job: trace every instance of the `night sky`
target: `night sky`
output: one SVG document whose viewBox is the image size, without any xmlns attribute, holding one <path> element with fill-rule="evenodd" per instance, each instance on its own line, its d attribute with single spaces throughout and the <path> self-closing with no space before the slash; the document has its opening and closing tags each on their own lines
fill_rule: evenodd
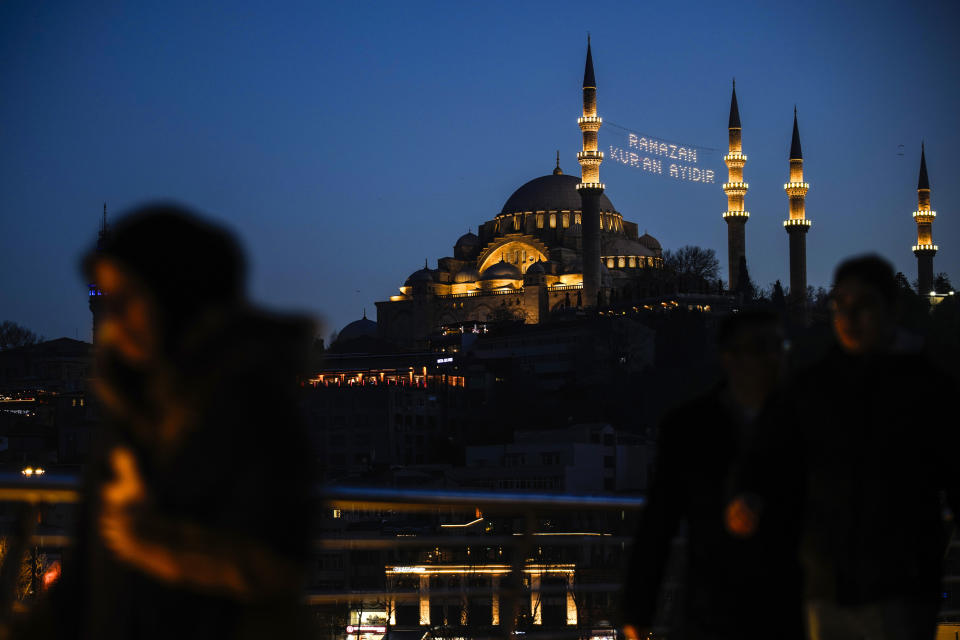
<svg viewBox="0 0 960 640">
<path fill-rule="evenodd" d="M 252 298 L 272 308 L 303 311 L 325 319 L 325 337 L 394 293 L 412 271 L 451 253 L 457 237 L 498 213 L 514 188 L 552 169 L 557 148 L 565 173 L 575 174 L 586 32 L 592 33 L 600 115 L 606 121 L 660 137 L 718 150 L 697 162 L 719 174 L 716 185 L 687 184 L 605 161 L 600 173 L 615 208 L 670 248 L 692 244 L 716 249 L 726 278 L 724 168 L 731 78 L 736 76 L 746 162 L 747 257 L 752 277 L 762 286 L 788 278 L 785 191 L 794 103 L 798 108 L 808 193 L 808 281 L 826 287 L 838 260 L 855 253 L 878 251 L 913 281 L 916 277 L 914 212 L 921 140 L 925 138 L 935 220 L 935 272 L 946 272 L 960 285 L 960 163 L 959 2 L 766 3 L 445 2 L 243 3 L 62 3 L 29 1 L 0 2 L 0 315 L 47 336 L 90 338 L 91 320 L 77 258 L 94 242 L 104 200 L 111 216 L 151 198 L 177 199 L 235 228 L 249 252 Z M 606 125 L 600 131 L 600 150 L 624 140 L 623 132 Z"/>
</svg>

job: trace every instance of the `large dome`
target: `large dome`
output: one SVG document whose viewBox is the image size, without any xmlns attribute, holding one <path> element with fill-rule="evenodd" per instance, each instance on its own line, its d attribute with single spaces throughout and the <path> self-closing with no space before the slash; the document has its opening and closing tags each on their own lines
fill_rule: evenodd
<svg viewBox="0 0 960 640">
<path fill-rule="evenodd" d="M 540 177 L 530 181 L 520 187 L 512 194 L 503 207 L 501 214 L 510 214 L 529 211 L 581 210 L 581 198 L 575 186 L 581 181 L 575 176 L 560 174 L 554 174 Z M 600 196 L 600 210 L 606 212 L 615 212 L 614 206 L 605 194 Z"/>
</svg>

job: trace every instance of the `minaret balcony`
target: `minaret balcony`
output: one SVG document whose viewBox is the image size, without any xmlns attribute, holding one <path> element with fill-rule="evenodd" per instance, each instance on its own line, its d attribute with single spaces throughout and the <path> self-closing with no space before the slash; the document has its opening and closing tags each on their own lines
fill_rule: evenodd
<svg viewBox="0 0 960 640">
<path fill-rule="evenodd" d="M 577 158 L 581 163 L 586 160 L 589 161 L 594 161 L 599 164 L 604 159 L 604 155 L 602 151 L 596 150 L 583 150 L 577 153 Z"/>
<path fill-rule="evenodd" d="M 938 246 L 933 244 L 921 244 L 912 246 L 912 252 L 934 252 L 938 251 Z"/>
<path fill-rule="evenodd" d="M 918 222 L 932 222 L 936 216 L 936 212 L 931 210 L 925 211 L 915 211 L 912 215 L 914 219 Z"/>
<path fill-rule="evenodd" d="M 743 168 L 747 160 L 747 156 L 739 152 L 732 152 L 727 155 L 723 156 L 723 160 L 728 168 Z"/>
<path fill-rule="evenodd" d="M 606 186 L 602 183 L 596 182 L 597 183 L 585 182 L 581 182 L 576 185 L 577 190 L 589 189 L 604 190 Z"/>
<path fill-rule="evenodd" d="M 735 219 L 745 219 L 749 218 L 749 212 L 745 211 L 725 211 L 722 216 L 724 220 Z"/>
<path fill-rule="evenodd" d="M 582 132 L 597 132 L 602 124 L 602 118 L 595 116 L 583 116 L 578 119 L 578 125 Z"/>
<path fill-rule="evenodd" d="M 803 227 L 808 229 L 812 225 L 812 221 L 804 218 L 799 218 L 797 219 L 790 219 L 783 222 L 784 227 L 788 229 L 793 228 Z"/>
<path fill-rule="evenodd" d="M 749 184 L 744 182 L 729 182 L 727 183 L 723 183 L 722 186 L 723 190 L 729 194 L 732 192 L 733 194 L 737 194 L 737 192 L 743 192 L 739 195 L 745 194 L 749 187 Z"/>
<path fill-rule="evenodd" d="M 788 196 L 805 196 L 809 188 L 809 183 L 801 182 L 790 182 L 783 185 Z"/>
</svg>

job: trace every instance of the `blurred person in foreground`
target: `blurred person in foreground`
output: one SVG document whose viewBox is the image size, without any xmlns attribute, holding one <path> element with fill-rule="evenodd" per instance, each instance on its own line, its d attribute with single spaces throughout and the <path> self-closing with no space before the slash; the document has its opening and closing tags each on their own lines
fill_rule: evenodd
<svg viewBox="0 0 960 640">
<path fill-rule="evenodd" d="M 764 310 L 750 310 L 730 315 L 720 327 L 717 338 L 724 380 L 707 394 L 670 412 L 660 426 L 655 474 L 634 543 L 621 603 L 624 631 L 628 640 L 644 639 L 651 634 L 671 543 L 682 521 L 686 520 L 686 557 L 680 628 L 671 637 L 706 639 L 775 637 L 792 640 L 803 637 L 796 562 L 794 556 L 770 544 L 783 538 L 771 517 L 757 536 L 747 541 L 733 537 L 724 529 L 724 515 L 736 462 L 753 433 L 756 417 L 779 381 L 783 357 L 783 337 L 778 315 Z"/>
<path fill-rule="evenodd" d="M 87 256 L 83 266 L 103 295 L 103 312 L 97 323 L 95 389 L 104 414 L 100 457 L 93 460 L 77 557 L 72 565 L 65 562 L 57 601 L 62 626 L 52 636 L 87 638 L 240 638 L 297 637 L 298 603 L 308 548 L 313 472 L 298 414 L 297 377 L 304 368 L 312 326 L 304 320 L 270 315 L 253 309 L 246 301 L 243 253 L 230 233 L 176 206 L 160 205 L 138 209 L 116 223 L 107 241 Z"/>
<path fill-rule="evenodd" d="M 745 538 L 755 534 L 781 498 L 768 492 L 770 486 L 795 486 L 799 508 L 794 519 L 801 534 L 799 556 L 803 571 L 807 632 L 810 639 L 933 639 L 941 591 L 941 571 L 947 538 L 942 516 L 941 490 L 956 514 L 960 505 L 960 470 L 955 459 L 960 447 L 956 420 L 944 412 L 945 399 L 955 397 L 957 385 L 914 350 L 896 327 L 896 283 L 891 265 L 877 256 L 864 256 L 843 262 L 835 273 L 833 293 L 833 326 L 838 345 L 819 363 L 799 374 L 769 408 L 738 483 L 744 493 L 726 509 L 729 530 Z"/>
</svg>

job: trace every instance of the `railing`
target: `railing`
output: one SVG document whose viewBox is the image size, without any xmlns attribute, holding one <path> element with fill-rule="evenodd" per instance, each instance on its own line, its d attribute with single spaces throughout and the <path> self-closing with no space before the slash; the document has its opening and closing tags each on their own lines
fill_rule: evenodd
<svg viewBox="0 0 960 640">
<path fill-rule="evenodd" d="M 623 551 L 633 539 L 626 531 L 539 531 L 538 517 L 589 512 L 634 514 L 645 506 L 645 498 L 637 496 L 583 495 L 481 491 L 327 486 L 317 490 L 325 509 L 336 510 L 342 515 L 362 511 L 378 511 L 396 514 L 431 512 L 436 522 L 419 534 L 377 532 L 365 537 L 345 530 L 343 535 L 329 534 L 315 540 L 315 549 L 322 552 L 457 548 L 462 549 L 500 547 L 510 550 L 502 562 L 451 562 L 434 561 L 385 565 L 383 589 L 310 591 L 303 596 L 306 605 L 325 606 L 374 601 L 384 603 L 389 620 L 386 629 L 399 629 L 392 618 L 403 602 L 419 604 L 419 630 L 435 629 L 434 637 L 468 633 L 461 624 L 437 630 L 436 620 L 431 626 L 431 599 L 462 601 L 465 608 L 470 598 L 485 597 L 494 610 L 493 623 L 468 637 L 514 638 L 525 629 L 537 631 L 537 637 L 610 639 L 616 633 L 608 619 L 607 625 L 583 624 L 578 598 L 591 594 L 617 594 L 621 588 L 617 581 L 605 580 L 580 583 L 575 576 L 579 566 L 535 558 L 534 548 L 576 544 L 614 545 Z M 79 477 L 53 473 L 28 478 L 16 473 L 0 473 L 0 501 L 20 504 L 20 516 L 16 530 L 9 535 L 6 559 L 22 557 L 30 547 L 66 547 L 72 543 L 71 536 L 35 536 L 36 516 L 41 505 L 78 503 L 82 497 Z M 566 624 L 549 628 L 540 624 L 541 603 L 552 597 L 567 598 Z M 0 611 L 10 611 L 17 563 L 4 562 L 0 570 Z M 469 533 L 484 521 L 512 519 L 523 523 L 520 531 Z M 425 588 L 433 574 L 463 575 L 460 588 Z M 438 524 L 440 519 L 454 513 L 476 510 L 484 515 L 471 522 Z M 463 586 L 472 575 L 483 575 L 491 582 L 484 586 Z M 960 610 L 942 610 L 940 619 L 960 617 Z M 960 585 L 960 575 L 946 575 L 944 585 Z M 401 582 L 416 579 L 419 591 Z M 540 583 L 555 577 L 566 584 Z M 951 550 L 960 549 L 960 541 L 952 541 Z"/>
</svg>

